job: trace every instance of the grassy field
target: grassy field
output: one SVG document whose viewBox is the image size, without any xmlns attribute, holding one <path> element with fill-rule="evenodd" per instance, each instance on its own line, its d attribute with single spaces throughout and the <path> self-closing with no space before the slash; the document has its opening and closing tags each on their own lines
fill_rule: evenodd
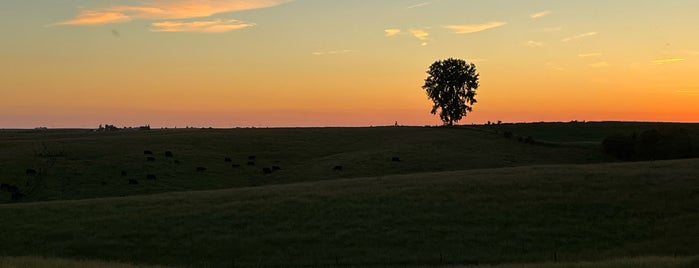
<svg viewBox="0 0 699 268">
<path fill-rule="evenodd" d="M 474 128 L 500 132 L 509 131 L 516 135 L 523 136 L 531 136 L 537 140 L 561 143 L 592 143 L 597 144 L 607 137 L 616 134 L 623 134 L 627 135 L 635 132 L 639 132 L 655 128 L 661 129 L 670 128 L 680 128 L 687 129 L 694 137 L 699 137 L 699 124 L 687 123 L 665 123 L 659 122 L 655 123 L 643 122 L 572 122 L 570 123 L 540 123 L 518 124 L 508 124 L 485 126 L 477 126 Z"/>
<path fill-rule="evenodd" d="M 0 130 L 0 182 L 17 186 L 27 196 L 19 202 L 11 202 L 7 190 L 0 194 L 0 256 L 43 256 L 39 258 L 0 257 L 0 266 L 41 267 L 85 263 L 86 267 L 104 266 L 131 267 L 125 263 L 193 267 L 351 267 L 461 267 L 465 265 L 493 264 L 499 267 L 697 267 L 689 258 L 699 253 L 699 159 L 628 163 L 622 163 L 602 153 L 599 142 L 607 133 L 645 130 L 656 124 L 630 123 L 555 123 L 444 128 L 396 127 L 364 128 L 163 130 L 102 133 L 80 130 Z M 542 144 L 527 144 L 502 137 L 503 130 L 548 141 Z M 262 167 L 282 168 L 265 176 Z M 682 125 L 696 135 L 697 125 Z M 255 166 L 247 166 L 248 156 L 255 156 Z M 69 259 L 103 260 L 107 262 L 73 261 Z M 648 258 L 643 256 L 680 256 L 671 258 Z M 172 151 L 175 157 L 165 157 L 165 151 Z M 153 181 L 145 178 L 149 174 L 158 176 Z M 26 169 L 34 169 L 37 174 L 27 174 Z M 205 167 L 207 171 L 197 172 L 196 167 Z"/>
<path fill-rule="evenodd" d="M 613 160 L 601 152 L 597 145 L 586 148 L 551 148 L 521 144 L 494 134 L 471 129 L 422 128 L 389 128 L 252 129 L 212 130 L 165 130 L 100 133 L 83 130 L 47 131 L 0 131 L 0 182 L 18 186 L 25 195 L 24 201 L 39 201 L 121 196 L 179 191 L 222 189 L 319 180 L 481 168 L 490 168 L 545 164 L 591 163 Z M 262 168 L 276 166 L 283 169 L 268 175 L 263 174 Z M 146 149 L 153 152 L 154 162 L 147 161 Z M 248 156 L 256 156 L 255 166 L 248 166 Z M 26 169 L 35 169 L 39 174 L 27 176 Z M 11 197 L 0 195 L 0 202 L 9 202 Z M 165 157 L 165 151 L 173 152 L 174 158 Z M 206 172 L 196 172 L 197 167 L 207 168 Z M 128 180 L 137 180 L 139 185 L 130 185 Z M 146 179 L 149 174 L 157 176 L 155 180 Z M 336 166 L 343 166 L 343 171 L 332 170 Z M 391 161 L 393 157 L 400 157 L 400 162 Z M 234 169 L 233 164 L 242 165 Z M 232 162 L 224 161 L 227 156 Z"/>
<path fill-rule="evenodd" d="M 645 257 L 641 258 L 618 259 L 605 261 L 591 262 L 570 262 L 566 263 L 556 262 L 525 264 L 478 265 L 462 266 L 439 266 L 446 268 L 695 268 L 699 267 L 699 258 L 679 257 Z M 0 257 L 0 267 L 46 268 L 91 268 L 95 267 L 106 268 L 156 268 L 165 266 L 147 266 L 95 261 L 73 260 L 50 258 L 24 257 Z M 436 266 L 425 266 L 419 268 L 432 268 Z"/>
<path fill-rule="evenodd" d="M 2 255 L 31 255 L 99 259 L 150 264 L 206 266 L 247 265 L 322 265 L 349 264 L 363 266 L 498 263 L 551 261 L 555 258 L 562 261 L 650 255 L 695 255 L 699 250 L 699 181 L 696 176 L 699 159 L 647 163 L 539 166 L 384 176 L 211 191 L 174 193 L 132 197 L 1 205 L 0 235 L 3 239 L 0 249 Z"/>
</svg>

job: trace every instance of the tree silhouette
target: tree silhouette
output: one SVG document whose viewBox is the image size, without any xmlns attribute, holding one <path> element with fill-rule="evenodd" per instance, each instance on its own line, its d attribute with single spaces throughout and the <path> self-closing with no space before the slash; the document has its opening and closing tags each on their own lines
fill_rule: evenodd
<svg viewBox="0 0 699 268">
<path fill-rule="evenodd" d="M 432 64 L 427 72 L 429 75 L 425 80 L 425 84 L 421 87 L 425 89 L 428 96 L 434 103 L 431 113 L 435 115 L 439 109 L 440 111 L 439 115 L 444 124 L 450 126 L 462 119 L 467 113 L 472 111 L 472 106 L 477 102 L 475 98 L 477 89 L 479 86 L 479 75 L 476 70 L 476 66 L 472 63 L 468 64 L 465 60 L 450 58 L 437 61 Z"/>
</svg>

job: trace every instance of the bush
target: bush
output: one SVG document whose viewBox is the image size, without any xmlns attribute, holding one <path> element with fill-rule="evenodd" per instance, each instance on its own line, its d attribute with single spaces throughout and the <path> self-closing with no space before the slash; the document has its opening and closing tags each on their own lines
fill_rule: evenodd
<svg viewBox="0 0 699 268">
<path fill-rule="evenodd" d="M 693 141 L 687 130 L 673 128 L 671 129 L 652 129 L 641 132 L 640 134 L 635 132 L 630 135 L 626 135 L 618 134 L 605 138 L 602 143 L 605 152 L 626 161 L 675 159 L 686 158 L 697 156 L 697 153 L 693 149 Z"/>
</svg>

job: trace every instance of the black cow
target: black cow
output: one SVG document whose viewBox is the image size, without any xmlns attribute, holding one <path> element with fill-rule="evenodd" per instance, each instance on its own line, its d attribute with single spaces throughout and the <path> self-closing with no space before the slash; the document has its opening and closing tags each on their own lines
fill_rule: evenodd
<svg viewBox="0 0 699 268">
<path fill-rule="evenodd" d="M 343 170 L 343 166 L 339 165 L 337 166 L 336 166 L 332 169 L 336 171 L 341 171 Z"/>
<path fill-rule="evenodd" d="M 145 177 L 149 180 L 156 180 L 156 175 L 152 174 L 149 174 Z"/>
<path fill-rule="evenodd" d="M 256 156 L 254 155 L 250 155 L 252 156 L 248 156 L 248 160 L 256 160 Z"/>
<path fill-rule="evenodd" d="M 203 172 L 207 170 L 205 167 L 197 167 L 196 170 L 198 172 Z"/>
<path fill-rule="evenodd" d="M 401 162 L 401 161 L 400 157 L 392 157 L 392 160 L 390 161 L 397 162 Z"/>
<path fill-rule="evenodd" d="M 282 168 L 278 166 L 272 166 L 272 170 L 274 171 L 278 171 L 283 169 Z"/>
<path fill-rule="evenodd" d="M 121 172 L 121 176 L 127 176 L 127 172 L 123 170 Z"/>
<path fill-rule="evenodd" d="M 224 160 L 226 162 L 232 162 L 232 159 L 229 157 L 225 157 Z"/>
<path fill-rule="evenodd" d="M 12 193 L 19 192 L 19 188 L 18 187 L 13 185 L 7 184 L 6 189 L 8 192 Z"/>
<path fill-rule="evenodd" d="M 155 158 L 153 157 L 147 157 L 147 161 L 150 162 L 155 162 Z"/>
<path fill-rule="evenodd" d="M 234 168 L 238 168 L 242 166 L 239 164 L 232 164 L 231 166 Z"/>
<path fill-rule="evenodd" d="M 253 161 L 248 161 L 247 164 L 249 166 L 255 166 L 256 163 Z"/>
<path fill-rule="evenodd" d="M 174 157 L 174 154 L 170 151 L 166 151 L 165 153 L 165 157 L 169 157 L 168 158 Z"/>
<path fill-rule="evenodd" d="M 26 169 L 26 172 L 24 172 L 28 175 L 36 175 L 37 173 L 37 171 L 33 169 Z"/>
<path fill-rule="evenodd" d="M 137 180 L 133 179 L 129 179 L 128 183 L 131 185 L 137 185 L 139 182 Z"/>
<path fill-rule="evenodd" d="M 13 192 L 11 196 L 12 201 L 19 201 L 25 197 L 26 195 L 22 193 L 18 192 Z"/>
<path fill-rule="evenodd" d="M 272 173 L 272 169 L 270 168 L 265 167 L 265 168 L 262 169 L 264 174 L 266 174 L 264 175 L 270 174 Z"/>
<path fill-rule="evenodd" d="M 145 150 L 144 153 L 146 155 L 153 155 L 153 152 L 149 150 Z"/>
</svg>

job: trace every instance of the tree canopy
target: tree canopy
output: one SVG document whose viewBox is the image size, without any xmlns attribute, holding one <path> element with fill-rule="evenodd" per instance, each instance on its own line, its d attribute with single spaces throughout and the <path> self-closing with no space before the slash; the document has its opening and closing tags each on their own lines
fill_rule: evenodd
<svg viewBox="0 0 699 268">
<path fill-rule="evenodd" d="M 477 102 L 475 98 L 477 90 L 479 86 L 479 74 L 477 73 L 475 64 L 469 63 L 462 59 L 448 58 L 448 59 L 436 61 L 429 68 L 428 75 L 422 88 L 425 89 L 428 96 L 434 103 L 431 113 L 436 114 L 439 110 L 439 115 L 444 124 L 450 126 L 459 121 L 468 114 L 467 113 L 472 111 L 472 106 Z"/>
</svg>

